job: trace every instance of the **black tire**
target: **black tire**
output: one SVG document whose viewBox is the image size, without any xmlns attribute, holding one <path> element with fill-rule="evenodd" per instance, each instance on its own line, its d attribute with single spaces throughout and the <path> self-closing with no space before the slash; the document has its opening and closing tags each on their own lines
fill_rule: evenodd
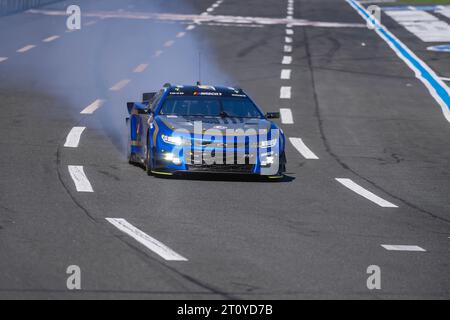
<svg viewBox="0 0 450 320">
<path fill-rule="evenodd" d="M 147 147 L 145 163 L 145 170 L 148 176 L 151 176 L 152 174 L 152 161 L 150 155 L 150 151 L 148 147 Z"/>
<path fill-rule="evenodd" d="M 286 162 L 287 164 L 285 152 L 284 151 L 280 158 L 279 174 L 282 175 L 286 172 Z"/>
</svg>

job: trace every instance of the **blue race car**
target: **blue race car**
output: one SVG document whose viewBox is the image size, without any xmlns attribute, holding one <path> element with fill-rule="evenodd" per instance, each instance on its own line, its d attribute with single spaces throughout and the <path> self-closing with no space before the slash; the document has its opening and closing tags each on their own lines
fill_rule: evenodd
<svg viewBox="0 0 450 320">
<path fill-rule="evenodd" d="M 278 112 L 264 114 L 242 89 L 196 85 L 197 86 L 173 86 L 167 83 L 162 90 L 156 93 L 144 93 L 142 102 L 131 102 L 126 105 L 130 115 L 127 121 L 129 136 L 128 158 L 130 163 L 143 166 L 149 175 L 171 175 L 183 173 L 216 173 L 257 175 L 275 179 L 283 177 L 286 168 L 285 137 L 281 129 L 270 120 L 281 117 Z"/>
</svg>

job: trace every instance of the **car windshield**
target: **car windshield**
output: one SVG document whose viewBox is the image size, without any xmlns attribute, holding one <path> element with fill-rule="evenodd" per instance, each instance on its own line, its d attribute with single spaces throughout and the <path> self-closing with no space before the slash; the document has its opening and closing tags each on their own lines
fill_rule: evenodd
<svg viewBox="0 0 450 320">
<path fill-rule="evenodd" d="M 262 114 L 250 99 L 246 98 L 230 97 L 231 98 L 223 97 L 168 97 L 165 101 L 160 111 L 160 115 L 192 116 L 230 117 L 243 118 L 263 118 Z"/>
</svg>

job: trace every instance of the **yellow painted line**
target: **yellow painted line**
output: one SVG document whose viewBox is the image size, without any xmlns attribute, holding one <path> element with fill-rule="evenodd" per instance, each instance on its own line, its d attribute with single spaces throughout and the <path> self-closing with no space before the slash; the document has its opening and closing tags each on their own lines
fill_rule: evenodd
<svg viewBox="0 0 450 320">
<path fill-rule="evenodd" d="M 151 171 L 153 174 L 164 175 L 172 176 L 174 174 L 172 173 L 165 172 Z"/>
</svg>

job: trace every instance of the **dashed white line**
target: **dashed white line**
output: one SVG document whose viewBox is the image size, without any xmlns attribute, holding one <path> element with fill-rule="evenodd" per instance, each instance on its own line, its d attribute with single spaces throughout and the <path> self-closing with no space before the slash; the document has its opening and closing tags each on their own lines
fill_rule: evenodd
<svg viewBox="0 0 450 320">
<path fill-rule="evenodd" d="M 291 109 L 287 108 L 281 108 L 280 111 L 281 118 L 281 122 L 284 124 L 293 124 L 294 122 L 292 113 Z"/>
<path fill-rule="evenodd" d="M 289 35 L 293 35 L 294 33 L 293 29 L 286 29 L 286 34 Z"/>
<path fill-rule="evenodd" d="M 83 110 L 79 113 L 84 114 L 92 114 L 105 103 L 105 101 L 100 99 L 97 99 Z"/>
<path fill-rule="evenodd" d="M 121 90 L 128 85 L 131 81 L 132 80 L 126 79 L 120 81 L 114 85 L 108 90 L 113 91 L 119 91 Z"/>
<path fill-rule="evenodd" d="M 196 26 L 194 25 L 188 25 L 186 28 L 186 30 L 190 31 L 196 28 Z"/>
<path fill-rule="evenodd" d="M 398 208 L 398 206 L 390 202 L 383 199 L 371 192 L 365 189 L 351 180 L 352 179 L 340 178 L 336 178 L 337 181 L 349 189 L 353 191 L 363 197 L 373 202 L 382 207 L 391 208 Z"/>
<path fill-rule="evenodd" d="M 97 23 L 97 21 L 90 21 L 86 23 L 83 25 L 87 27 L 90 26 L 91 26 Z"/>
<path fill-rule="evenodd" d="M 29 51 L 36 47 L 35 45 L 28 45 L 24 47 L 18 50 L 17 49 L 17 53 L 24 53 Z"/>
<path fill-rule="evenodd" d="M 282 69 L 281 72 L 280 78 L 283 80 L 290 80 L 291 78 L 291 70 L 289 69 Z"/>
<path fill-rule="evenodd" d="M 284 86 L 280 88 L 280 98 L 283 99 L 291 99 L 291 87 L 289 86 Z"/>
<path fill-rule="evenodd" d="M 82 134 L 86 128 L 87 127 L 76 127 L 72 128 L 67 137 L 65 142 L 64 147 L 73 148 L 77 148 L 79 144 L 80 140 Z"/>
<path fill-rule="evenodd" d="M 154 57 L 158 57 L 162 55 L 163 53 L 163 51 L 161 50 L 159 50 L 155 52 Z"/>
<path fill-rule="evenodd" d="M 168 48 L 169 47 L 173 46 L 175 42 L 172 40 L 170 40 L 164 43 L 164 47 Z"/>
<path fill-rule="evenodd" d="M 381 245 L 383 248 L 389 251 L 398 251 L 417 252 L 426 252 L 426 250 L 418 246 L 414 245 Z"/>
<path fill-rule="evenodd" d="M 0 57 L 0 63 L 5 61 L 9 59 L 6 57 Z"/>
<path fill-rule="evenodd" d="M 141 64 L 137 66 L 133 71 L 135 73 L 141 73 L 145 71 L 148 67 L 150 65 L 146 64 Z"/>
<path fill-rule="evenodd" d="M 118 229 L 131 237 L 141 244 L 167 261 L 187 261 L 189 260 L 180 255 L 162 243 L 148 235 L 142 231 L 132 225 L 124 219 L 114 218 L 106 218 L 106 220 Z"/>
<path fill-rule="evenodd" d="M 92 186 L 89 181 L 86 175 L 85 174 L 83 166 L 68 166 L 68 169 L 71 177 L 75 184 L 75 186 L 78 192 L 94 192 Z"/>
<path fill-rule="evenodd" d="M 312 152 L 306 145 L 301 138 L 289 138 L 289 139 L 292 144 L 299 152 L 305 159 L 313 160 L 317 160 L 320 158 Z"/>
<path fill-rule="evenodd" d="M 293 49 L 294 48 L 290 45 L 285 45 L 284 48 L 284 52 L 287 53 L 292 53 Z"/>
<path fill-rule="evenodd" d="M 176 36 L 176 38 L 181 38 L 185 36 L 187 34 L 184 32 L 179 32 Z"/>
<path fill-rule="evenodd" d="M 51 36 L 43 40 L 43 42 L 48 43 L 56 40 L 60 38 L 60 36 L 56 35 L 52 36 Z"/>
<path fill-rule="evenodd" d="M 292 57 L 290 56 L 284 56 L 282 62 L 282 64 L 287 65 L 291 64 L 292 62 Z"/>
<path fill-rule="evenodd" d="M 292 43 L 293 41 L 292 37 L 285 37 L 285 42 L 288 43 Z"/>
</svg>

